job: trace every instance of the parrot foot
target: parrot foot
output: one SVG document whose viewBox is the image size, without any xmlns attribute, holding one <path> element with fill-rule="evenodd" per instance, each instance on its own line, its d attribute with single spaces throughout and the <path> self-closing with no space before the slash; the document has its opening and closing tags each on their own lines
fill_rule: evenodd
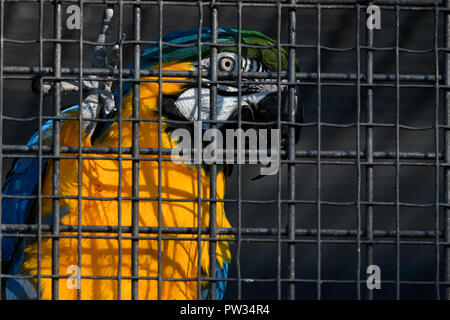
<svg viewBox="0 0 450 320">
<path fill-rule="evenodd" d="M 82 117 L 82 125 L 85 130 L 86 135 L 89 136 L 93 133 L 96 123 L 88 120 L 98 118 L 101 110 L 104 116 L 116 111 L 114 96 L 112 90 L 114 80 L 114 76 L 94 76 L 86 76 L 86 80 L 82 80 L 80 86 L 80 81 L 76 80 L 60 81 L 60 92 L 64 94 L 78 92 L 81 90 L 87 94 L 82 102 L 80 110 Z M 97 38 L 97 44 L 94 49 L 94 54 L 92 64 L 92 68 L 108 68 L 112 74 L 118 69 L 121 45 L 124 40 L 126 35 L 122 33 L 120 41 L 113 45 L 109 43 L 111 36 L 111 30 L 113 23 L 114 11 L 112 6 L 108 6 L 104 11 L 100 32 Z M 45 96 L 54 95 L 55 91 L 55 83 L 52 81 L 42 81 L 44 74 L 42 73 L 37 75 L 33 78 L 32 85 L 32 90 L 37 94 L 41 93 Z"/>
</svg>

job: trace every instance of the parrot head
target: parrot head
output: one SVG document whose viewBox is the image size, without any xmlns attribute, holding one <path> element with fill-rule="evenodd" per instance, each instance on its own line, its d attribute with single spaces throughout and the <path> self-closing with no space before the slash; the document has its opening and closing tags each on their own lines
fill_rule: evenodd
<svg viewBox="0 0 450 320">
<path fill-rule="evenodd" d="M 220 80 L 217 86 L 216 118 L 218 129 L 236 128 L 239 116 L 244 123 L 240 128 L 277 128 L 278 112 L 282 122 L 290 120 L 288 100 L 288 86 L 284 79 L 278 87 L 276 76 L 269 80 L 262 77 L 247 79 L 243 77 L 239 88 L 237 78 L 225 81 Z M 257 31 L 251 30 L 241 30 L 241 55 L 238 57 L 238 44 L 239 30 L 234 28 L 218 28 L 217 48 L 217 60 L 216 71 L 224 73 L 237 73 L 238 71 L 256 73 L 261 72 L 277 74 L 280 65 L 282 71 L 287 71 L 288 67 L 289 53 L 283 48 L 278 49 L 276 41 Z M 200 31 L 196 29 L 175 32 L 167 34 L 162 38 L 162 62 L 171 71 L 170 65 L 182 65 L 185 70 L 197 75 L 199 71 L 210 71 L 211 31 L 207 26 Z M 210 120 L 210 88 L 209 81 L 205 78 L 200 87 L 197 81 L 193 81 L 177 86 L 175 90 L 162 90 L 162 114 L 169 119 L 194 121 L 199 120 Z M 140 68 L 144 70 L 158 70 L 160 61 L 158 44 L 152 44 L 141 53 Z M 302 122 L 302 106 L 298 87 L 295 87 L 296 94 L 294 104 L 295 122 Z M 132 82 L 123 82 L 122 98 L 131 95 L 133 86 Z M 288 131 L 288 125 L 281 125 L 281 147 L 287 143 Z M 300 127 L 296 126 L 295 140 L 299 139 Z M 120 105 L 117 90 L 114 95 L 116 99 L 116 105 Z M 201 52 L 199 52 L 198 39 L 201 35 Z M 295 71 L 300 71 L 296 60 Z M 202 128 L 207 128 L 209 124 L 205 122 Z M 253 127 L 251 122 L 257 123 Z M 239 102 L 239 91 L 241 98 Z"/>
</svg>

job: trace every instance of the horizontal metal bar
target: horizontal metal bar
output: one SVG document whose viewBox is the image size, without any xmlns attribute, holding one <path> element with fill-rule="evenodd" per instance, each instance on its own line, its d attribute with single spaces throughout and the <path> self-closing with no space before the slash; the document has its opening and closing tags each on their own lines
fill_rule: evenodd
<svg viewBox="0 0 450 320">
<path fill-rule="evenodd" d="M 353 122 L 340 124 L 341 123 L 319 122 L 300 122 L 280 121 L 280 125 L 285 125 L 299 127 L 316 127 L 319 125 L 325 128 L 355 128 L 358 126 L 378 128 L 396 128 L 396 125 L 389 123 L 382 123 L 370 122 L 372 123 L 361 122 L 357 123 Z M 189 124 L 193 125 L 195 121 L 189 120 L 158 119 L 152 118 L 142 118 L 138 117 L 134 118 L 129 118 L 121 117 L 120 122 L 133 122 L 137 121 L 142 122 L 149 122 L 158 123 L 160 120 L 162 123 L 173 124 L 180 124 L 184 125 Z M 106 122 L 110 123 L 115 122 L 119 122 L 119 118 L 105 119 L 100 118 L 96 119 L 74 116 L 42 116 L 42 120 L 73 120 L 77 121 L 82 120 L 88 120 L 94 122 Z M 435 130 L 435 125 L 421 126 L 411 126 L 399 124 L 399 128 L 405 130 L 414 131 Z M 265 127 L 278 124 L 277 120 L 263 122 L 259 121 L 241 121 L 241 124 L 248 124 L 257 127 Z M 20 122 L 27 122 L 39 120 L 39 117 L 31 117 L 21 118 L 13 116 L 5 116 L 2 116 L 4 120 Z M 208 124 L 235 124 L 236 120 L 202 120 L 203 123 Z M 449 126 L 445 125 L 437 125 L 438 129 L 449 129 Z"/>
<path fill-rule="evenodd" d="M 266 283 L 275 282 L 279 279 L 281 282 L 310 283 L 316 283 L 317 279 L 299 278 L 292 279 L 290 278 L 250 278 L 240 278 L 240 281 L 250 283 Z M 111 280 L 116 280 L 120 279 L 127 280 L 135 279 L 150 280 L 157 280 L 159 277 L 143 276 L 136 277 L 130 276 L 102 276 L 80 275 L 80 279 Z M 359 280 L 327 279 L 322 279 L 319 281 L 323 284 L 354 284 L 358 282 L 361 284 L 366 284 L 368 280 L 364 279 Z M 406 285 L 436 285 L 435 281 L 400 280 L 399 284 Z M 2 277 L 13 279 L 35 279 L 38 277 L 34 275 L 26 275 L 18 274 L 16 275 L 2 274 Z M 216 277 L 206 277 L 201 277 L 205 282 L 210 280 L 219 281 L 227 280 L 227 282 L 234 282 L 238 281 L 237 278 L 231 277 L 224 278 Z M 161 280 L 174 282 L 197 281 L 197 278 L 175 278 L 161 277 Z M 74 276 L 73 275 L 62 274 L 58 275 L 40 275 L 40 277 L 50 279 L 54 278 L 67 279 Z M 395 284 L 396 280 L 380 280 L 380 284 Z M 439 281 L 439 285 L 446 286 L 450 286 L 450 282 L 446 281 Z"/>
<path fill-rule="evenodd" d="M 12 199 L 50 199 L 79 200 L 108 201 L 127 201 L 131 200 L 152 201 L 158 201 L 159 199 L 163 202 L 172 202 L 176 203 L 189 202 L 195 202 L 199 200 L 206 202 L 229 203 L 238 203 L 239 201 L 244 204 L 257 204 L 261 205 L 278 204 L 317 205 L 317 200 L 290 200 L 286 199 L 272 200 L 253 200 L 243 199 L 239 200 L 231 198 L 214 199 L 210 198 L 190 198 L 174 199 L 161 197 L 134 197 L 130 196 L 112 197 L 73 196 L 63 195 L 31 195 L 27 196 L 21 195 L 15 195 L 3 194 L 2 197 Z M 399 202 L 373 201 L 359 201 L 360 205 L 371 206 L 396 206 L 397 204 L 401 207 L 418 208 L 433 208 L 437 205 L 444 208 L 450 205 L 446 203 L 421 203 Z M 323 206 L 356 206 L 357 202 L 353 201 L 341 202 L 323 200 L 319 203 Z"/>
<path fill-rule="evenodd" d="M 317 158 L 318 154 L 324 158 L 343 158 L 352 159 L 357 157 L 356 151 L 344 150 L 330 150 L 317 152 L 317 150 L 296 150 L 296 157 L 301 158 Z M 405 160 L 434 160 L 436 157 L 435 153 L 431 152 L 400 152 L 399 157 Z M 94 154 L 118 154 L 119 150 L 117 147 L 82 147 L 80 153 L 93 155 Z M 39 146 L 14 145 L 2 145 L 2 152 L 12 152 L 35 153 L 39 152 Z M 372 156 L 376 159 L 396 159 L 396 152 L 388 151 L 375 151 Z M 159 149 L 157 148 L 140 148 L 140 154 L 145 155 L 158 155 Z M 61 153 L 75 154 L 79 153 L 79 147 L 61 147 Z M 170 148 L 161 148 L 161 155 L 171 155 L 173 150 Z M 237 154 L 237 150 L 218 149 L 217 153 L 232 153 Z M 121 154 L 132 154 L 131 148 L 121 148 Z M 51 152 L 51 147 L 46 146 L 42 146 L 41 152 Z M 186 149 L 187 152 L 195 153 L 197 149 Z M 246 156 L 253 154 L 254 152 L 247 150 L 245 152 Z M 282 150 L 281 149 L 280 154 L 282 157 L 286 155 L 286 151 Z M 438 156 L 439 160 L 443 159 L 443 154 L 440 152 Z M 359 157 L 365 157 L 365 152 L 361 151 Z M 45 158 L 46 154 L 41 156 Z M 127 160 L 126 156 L 123 160 Z"/>
<path fill-rule="evenodd" d="M 123 227 L 111 226 L 89 226 L 67 225 L 60 225 L 60 232 L 77 232 L 79 231 L 88 233 L 93 232 L 118 233 L 120 228 L 121 233 L 131 233 L 133 227 L 121 226 Z M 167 227 L 161 227 L 162 234 L 199 234 L 209 234 L 209 228 Z M 435 230 L 400 230 L 400 237 L 405 238 L 435 238 Z M 349 229 L 321 229 L 320 235 L 331 237 L 353 237 L 357 235 L 357 230 Z M 279 231 L 275 228 L 241 228 L 241 235 L 276 236 Z M 30 224 L 2 224 L 1 230 L 8 232 L 14 231 L 27 232 L 34 232 L 38 230 L 38 225 Z M 387 238 L 396 237 L 396 230 L 374 230 L 374 237 Z M 317 236 L 317 229 L 309 229 L 296 229 L 294 233 L 298 236 Z M 238 228 L 218 228 L 218 234 L 223 235 L 238 235 Z M 139 233 L 158 233 L 159 227 L 139 227 Z M 42 224 L 40 229 L 44 232 L 51 231 L 51 225 Z M 281 235 L 287 236 L 288 232 L 285 227 L 280 230 Z M 362 229 L 359 234 L 363 237 L 366 235 Z M 14 234 L 4 234 L 4 236 L 17 236 Z M 439 237 L 443 237 L 443 233 L 439 231 Z"/>
<path fill-rule="evenodd" d="M 240 241 L 248 243 L 276 243 L 280 241 L 283 243 L 295 243 L 302 244 L 317 245 L 317 240 L 312 237 L 298 237 L 294 240 L 287 238 L 282 238 L 278 240 L 277 236 L 256 236 L 253 238 L 249 237 L 242 237 Z M 402 240 L 398 243 L 396 239 L 392 240 L 387 240 L 383 238 L 375 240 L 366 239 L 360 240 L 360 244 L 379 245 L 409 245 L 432 246 L 436 246 L 436 240 L 423 240 L 425 239 L 415 240 L 418 238 L 408 238 L 411 240 Z M 41 238 L 52 239 L 52 238 L 83 239 L 113 239 L 117 240 L 119 236 L 109 233 L 93 234 L 79 234 L 75 232 L 68 233 L 63 233 L 58 236 L 48 233 L 41 234 Z M 167 235 L 163 237 L 164 240 L 185 241 L 217 241 L 238 242 L 237 238 L 233 237 L 227 238 L 220 238 L 204 237 L 198 238 L 198 236 L 192 237 L 184 237 Z M 338 244 L 353 245 L 357 244 L 357 240 L 340 237 L 333 237 L 329 238 L 321 238 L 321 244 Z M 155 232 L 153 236 L 120 236 L 121 240 L 154 240 L 158 241 L 160 238 Z M 22 233 L 10 234 L 7 233 L 2 235 L 6 237 L 29 238 L 37 238 L 38 236 L 33 233 L 26 234 Z M 440 246 L 450 247 L 450 242 L 443 240 L 438 242 Z"/>
<path fill-rule="evenodd" d="M 5 75 L 16 74 L 20 74 L 24 75 L 28 74 L 53 76 L 53 67 L 40 68 L 36 66 L 5 66 L 3 70 Z M 435 82 L 435 74 L 401 74 L 399 77 L 400 81 L 417 82 Z M 106 68 L 82 68 L 83 75 L 112 76 L 119 76 L 119 71 Z M 321 80 L 357 80 L 357 74 L 355 73 L 320 73 Z M 277 79 L 278 75 L 276 72 L 242 72 L 242 78 L 267 79 Z M 185 71 L 163 70 L 161 76 L 168 77 L 184 77 L 197 78 L 199 72 L 195 71 Z M 298 72 L 295 77 L 300 80 L 315 80 L 318 78 L 317 73 L 311 72 Z M 389 74 L 380 73 L 374 75 L 374 80 L 379 81 L 396 81 L 396 74 Z M 79 74 L 79 68 L 75 67 L 65 67 L 61 69 L 62 76 L 71 75 L 75 76 Z M 141 76 L 146 77 L 155 77 L 159 76 L 159 70 L 141 70 Z M 228 78 L 233 77 L 237 79 L 238 75 L 236 72 L 221 72 L 217 71 L 219 78 Z M 125 69 L 121 71 L 124 78 L 133 76 L 133 70 Z M 205 71 L 200 74 L 205 78 L 209 77 L 209 72 Z M 287 79 L 287 72 L 281 72 L 281 77 Z M 366 80 L 365 74 L 360 74 L 360 80 Z M 444 79 L 440 75 L 439 80 Z"/>
<path fill-rule="evenodd" d="M 427 160 L 428 162 L 421 162 L 409 160 L 408 159 L 397 164 L 403 167 L 435 167 L 437 163 Z M 173 161 L 171 157 L 164 157 L 160 158 L 159 156 L 151 157 L 122 157 L 121 161 L 130 161 L 134 160 L 160 162 L 158 161 L 168 162 Z M 311 160 L 305 160 L 299 159 L 291 160 L 281 157 L 280 164 L 285 164 L 312 165 L 317 166 L 318 163 L 317 159 Z M 321 163 L 322 166 L 330 165 L 347 166 L 354 166 L 356 160 L 350 160 L 346 161 L 340 160 L 323 160 L 322 158 Z M 394 160 L 390 161 L 360 161 L 361 166 L 394 166 L 398 163 Z M 83 160 L 118 160 L 119 156 L 84 156 Z M 39 158 L 35 155 L 25 154 L 22 155 L 18 154 L 4 154 L 3 158 L 8 158 L 12 159 L 21 158 Z M 45 154 L 40 157 L 43 159 L 71 159 L 78 160 L 78 156 L 63 156 L 45 155 Z M 444 168 L 450 166 L 450 163 L 440 162 L 439 166 Z M 240 164 L 251 164 L 248 160 L 244 161 Z M 238 163 L 236 157 L 234 163 Z"/>
<path fill-rule="evenodd" d="M 231 237 L 224 240 L 224 238 L 217 238 L 206 237 L 198 238 L 198 236 L 192 237 L 169 236 L 171 235 L 160 237 L 156 235 L 154 236 L 122 236 L 121 240 L 139 240 L 152 241 L 162 239 L 166 241 L 215 241 L 237 242 L 236 237 Z M 249 237 L 242 237 L 240 241 L 247 243 L 269 243 L 274 244 L 279 241 L 284 244 L 287 243 L 292 243 L 310 245 L 317 245 L 317 239 L 313 239 L 312 237 L 296 237 L 295 241 L 287 238 L 281 238 L 278 240 L 276 236 L 269 237 L 267 236 L 263 238 L 258 236 L 254 238 Z M 383 238 L 379 239 L 365 240 L 360 240 L 360 243 L 366 245 L 381 245 L 394 246 L 398 245 L 421 246 L 435 246 L 437 242 L 435 239 L 431 240 L 415 240 L 416 238 L 408 240 L 400 240 L 398 243 L 396 239 L 391 240 L 387 240 Z M 61 234 L 57 239 L 112 239 L 117 240 L 119 236 L 100 234 L 90 235 L 72 233 L 68 234 Z M 321 244 L 325 244 L 336 245 L 340 244 L 345 245 L 357 245 L 357 239 L 336 239 L 336 237 L 330 238 L 325 237 L 321 239 Z M 21 238 L 25 238 L 34 239 L 38 237 L 33 234 L 18 234 L 14 237 Z M 41 239 L 52 239 L 57 237 L 49 233 L 43 233 Z M 443 247 L 450 247 L 450 243 L 443 240 L 438 242 L 439 245 Z"/>
<path fill-rule="evenodd" d="M 303 4 L 327 4 L 348 5 L 361 4 L 361 1 L 355 0 L 297 0 L 295 5 L 287 4 L 288 0 L 242 0 L 242 3 L 251 5 L 260 4 L 265 4 L 273 6 L 277 6 L 277 2 L 283 3 L 283 7 L 294 7 Z M 427 6 L 444 4 L 442 0 L 374 0 L 369 2 L 371 3 L 379 5 L 414 5 Z M 218 0 L 214 1 L 201 1 L 204 6 L 213 4 L 217 6 L 226 5 L 236 6 L 236 0 Z M 143 5 L 158 5 L 160 1 L 151 1 L 125 0 L 120 2 L 124 5 L 132 5 L 136 4 Z M 85 2 L 91 4 L 118 4 L 120 0 L 89 0 Z M 164 5 L 189 5 L 189 2 L 185 0 L 172 0 L 168 1 L 164 1 Z M 30 2 L 38 2 L 41 0 L 4 0 L 5 3 Z M 79 3 L 79 0 L 63 0 L 64 3 Z M 53 3 L 55 0 L 42 0 L 42 2 L 49 2 Z M 191 6 L 198 6 L 197 2 L 192 1 Z"/>
</svg>

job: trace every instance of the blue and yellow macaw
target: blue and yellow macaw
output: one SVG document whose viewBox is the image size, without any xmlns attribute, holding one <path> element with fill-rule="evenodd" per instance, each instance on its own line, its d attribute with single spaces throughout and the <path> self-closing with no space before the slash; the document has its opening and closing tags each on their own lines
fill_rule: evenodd
<svg viewBox="0 0 450 320">
<path fill-rule="evenodd" d="M 82 226 L 118 226 L 119 218 L 122 226 L 132 226 L 132 191 L 132 162 L 129 154 L 122 154 L 122 161 L 103 159 L 97 154 L 87 154 L 81 161 L 81 187 L 78 178 L 78 159 L 60 159 L 60 225 L 78 225 L 80 219 Z M 111 233 L 82 233 L 91 236 L 109 236 L 109 238 L 85 237 L 81 239 L 81 257 L 78 252 L 79 241 L 75 232 L 61 232 L 67 236 L 59 239 L 59 274 L 71 276 L 71 266 L 81 265 L 81 299 L 117 299 L 119 294 L 117 275 L 121 275 L 120 295 L 121 299 L 131 299 L 131 238 L 120 240 Z M 11 275 L 34 276 L 20 279 L 8 278 L 3 280 L 3 297 L 9 299 L 52 299 L 51 277 L 52 271 L 52 242 L 50 237 L 42 238 L 40 249 L 40 288 L 36 279 L 38 268 L 38 244 L 35 238 L 14 237 L 15 231 L 7 231 L 2 238 L 2 272 Z M 42 195 L 52 195 L 53 161 L 45 158 L 42 163 L 42 171 L 38 172 L 38 158 L 19 158 L 6 178 L 3 191 L 2 214 L 2 224 L 21 224 L 36 223 L 38 208 L 36 199 L 32 197 L 15 198 L 10 196 L 37 196 L 38 176 L 42 177 Z M 208 283 L 203 281 L 199 298 L 197 284 L 199 249 L 195 234 L 171 234 L 172 237 L 194 238 L 190 240 L 161 240 L 161 277 L 174 280 L 161 280 L 161 299 L 205 299 L 208 295 Z M 238 65 L 237 47 L 238 31 L 232 28 L 218 28 L 218 70 L 254 72 L 278 70 L 278 55 L 275 41 L 256 31 L 242 30 L 242 43 L 250 46 L 242 48 L 241 65 Z M 238 90 L 235 85 L 218 85 L 217 120 L 233 120 L 244 107 L 252 111 L 246 115 L 272 118 L 276 112 L 277 85 L 263 83 L 249 84 L 242 82 L 242 100 L 240 105 L 237 98 Z M 197 101 L 198 85 L 181 82 L 190 79 L 179 77 L 180 82 L 162 82 L 162 119 L 200 120 L 209 120 L 209 88 L 204 86 L 201 102 Z M 199 189 L 197 166 L 161 161 L 161 197 L 171 199 L 195 199 L 199 196 L 210 199 L 208 166 L 202 165 Z M 209 66 L 210 45 L 202 45 L 200 66 L 198 62 L 198 29 L 167 34 L 162 41 L 178 46 L 163 45 L 162 70 L 180 70 L 197 72 L 199 68 L 207 70 Z M 158 201 L 144 199 L 158 197 L 158 161 L 144 161 L 155 155 L 141 155 L 139 166 L 139 213 L 139 226 L 158 226 Z M 90 91 L 96 100 L 62 110 L 62 117 L 78 117 L 80 111 L 84 117 L 118 119 L 117 109 L 121 107 L 121 118 L 132 118 L 133 86 L 131 82 L 124 82 L 122 101 L 117 100 L 118 90 L 115 94 L 115 107 L 105 111 L 107 99 L 99 99 L 99 91 Z M 202 227 L 209 227 L 209 202 L 203 200 L 199 209 L 196 201 L 161 201 L 162 227 L 198 227 L 198 213 Z M 117 121 L 95 122 L 84 119 L 81 123 L 82 147 L 119 147 L 119 125 Z M 156 277 L 158 273 L 158 240 L 139 239 L 138 277 Z M 158 99 L 159 87 L 157 82 L 140 82 L 140 118 L 159 119 Z M 144 148 L 158 148 L 158 122 L 140 121 L 139 126 L 139 147 Z M 60 145 L 78 147 L 79 120 L 67 119 L 60 122 Z M 224 240 L 217 242 L 217 278 L 226 279 L 231 256 L 227 236 L 220 236 Z M 138 299 L 158 299 L 158 282 L 153 279 L 140 279 L 138 283 Z M 141 69 L 159 69 L 159 46 L 151 45 L 141 53 Z M 174 148 L 178 142 L 170 137 L 177 124 L 162 122 L 162 148 Z M 77 299 L 77 290 L 67 284 L 68 278 L 60 278 L 59 283 L 59 299 Z M 52 225 L 53 218 L 52 199 L 45 196 L 42 200 L 42 223 Z M 201 241 L 201 271 L 204 277 L 209 276 L 209 241 Z M 132 147 L 132 125 L 130 121 L 122 121 L 121 147 Z M 217 174 L 217 199 L 224 199 L 227 171 L 223 166 Z M 225 215 L 224 202 L 217 202 L 217 228 L 231 228 Z M 42 128 L 42 145 L 52 146 L 53 121 L 47 121 Z M 227 281 L 217 281 L 216 298 L 223 298 Z M 201 30 L 202 42 L 210 43 L 211 31 L 206 27 Z M 287 70 L 288 53 L 281 49 L 281 65 L 283 70 Z M 39 134 L 35 133 L 28 142 L 29 147 L 38 145 Z M 190 277 L 193 281 L 172 281 Z M 122 198 L 119 211 L 118 196 Z M 121 182 L 120 195 L 118 188 L 120 178 Z M 111 200 L 90 199 L 99 197 Z M 79 203 L 79 188 L 82 197 Z M 150 233 L 141 236 L 156 236 Z M 123 232 L 124 237 L 131 235 Z"/>
</svg>

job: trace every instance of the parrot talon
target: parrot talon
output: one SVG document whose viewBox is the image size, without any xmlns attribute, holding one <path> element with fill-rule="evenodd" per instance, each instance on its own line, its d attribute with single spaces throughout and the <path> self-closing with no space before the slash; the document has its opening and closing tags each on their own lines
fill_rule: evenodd
<svg viewBox="0 0 450 320">
<path fill-rule="evenodd" d="M 115 44 L 111 50 L 106 58 L 107 64 L 107 66 L 113 69 L 117 68 L 119 60 L 119 53 L 120 49 L 118 44 Z"/>
<path fill-rule="evenodd" d="M 41 85 L 41 79 L 43 78 L 44 74 L 45 73 L 40 73 L 33 77 L 32 84 L 32 90 L 35 94 L 39 94 L 42 90 L 43 95 L 46 96 L 53 95 L 54 93 L 54 85 L 51 83 L 44 81 L 42 83 L 42 88 Z"/>
<path fill-rule="evenodd" d="M 119 64 L 120 52 L 120 48 L 122 44 L 126 37 L 127 36 L 124 32 L 119 40 L 112 48 L 109 52 L 106 58 L 107 63 L 106 66 L 112 69 L 117 69 L 117 68 Z"/>
</svg>

